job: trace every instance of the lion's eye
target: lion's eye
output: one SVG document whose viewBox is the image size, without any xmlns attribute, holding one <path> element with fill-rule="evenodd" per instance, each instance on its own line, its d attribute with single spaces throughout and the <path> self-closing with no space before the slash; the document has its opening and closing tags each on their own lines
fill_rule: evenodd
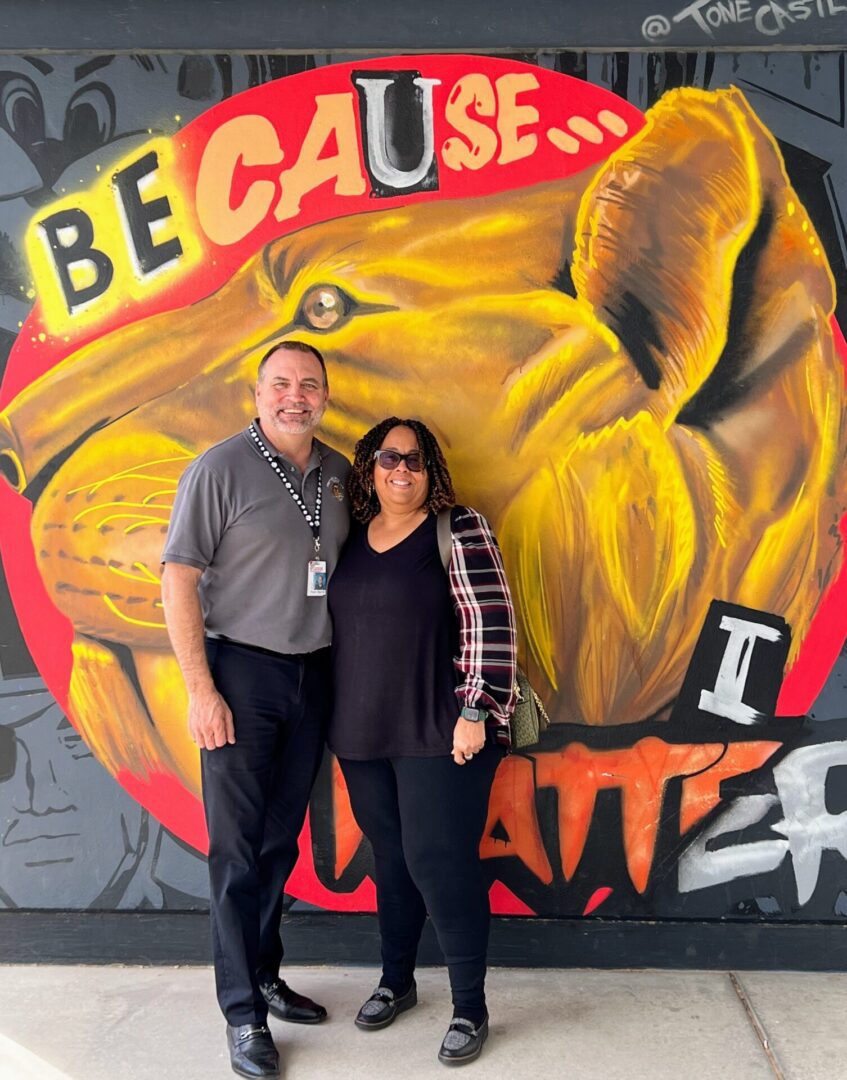
<svg viewBox="0 0 847 1080">
<path fill-rule="evenodd" d="M 311 288 L 305 295 L 301 304 L 296 321 L 314 330 L 325 331 L 335 328 L 351 313 L 355 306 L 354 301 L 342 290 L 332 285 L 319 285 Z"/>
</svg>

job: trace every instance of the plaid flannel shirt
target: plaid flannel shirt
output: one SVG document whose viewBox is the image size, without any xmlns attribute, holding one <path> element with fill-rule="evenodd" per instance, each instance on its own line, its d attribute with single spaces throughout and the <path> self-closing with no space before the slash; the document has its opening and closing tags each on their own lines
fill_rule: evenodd
<svg viewBox="0 0 847 1080">
<path fill-rule="evenodd" d="M 448 575 L 451 593 L 459 624 L 459 654 L 453 661 L 460 679 L 455 691 L 461 706 L 480 707 L 489 711 L 489 726 L 493 727 L 497 741 L 506 746 L 510 745 L 510 717 L 515 705 L 516 637 L 514 609 L 499 547 L 487 521 L 472 508 L 457 506 L 451 512 L 452 549 Z"/>
</svg>

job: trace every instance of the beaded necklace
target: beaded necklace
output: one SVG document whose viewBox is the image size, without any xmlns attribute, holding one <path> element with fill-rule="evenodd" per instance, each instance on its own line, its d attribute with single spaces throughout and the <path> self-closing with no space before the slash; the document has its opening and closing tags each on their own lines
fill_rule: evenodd
<svg viewBox="0 0 847 1080">
<path fill-rule="evenodd" d="M 321 503 L 322 481 L 322 464 L 318 469 L 316 502 L 314 515 L 308 510 L 304 498 L 297 493 L 276 460 L 268 449 L 256 428 L 255 421 L 248 428 L 251 437 L 272 469 L 282 482 L 291 497 L 302 513 L 313 534 L 315 555 L 319 554 L 320 548 Z"/>
</svg>

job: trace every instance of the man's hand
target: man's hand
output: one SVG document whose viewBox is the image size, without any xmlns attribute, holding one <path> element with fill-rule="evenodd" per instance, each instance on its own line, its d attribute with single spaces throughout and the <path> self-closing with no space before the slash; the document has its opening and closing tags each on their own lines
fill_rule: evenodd
<svg viewBox="0 0 847 1080">
<path fill-rule="evenodd" d="M 222 696 L 213 688 L 207 691 L 190 695 L 188 720 L 191 737 L 199 748 L 209 750 L 236 743 L 232 713 Z"/>
<path fill-rule="evenodd" d="M 485 744 L 485 722 L 475 722 L 469 721 L 460 716 L 454 728 L 453 741 L 453 758 L 455 763 L 461 765 L 466 764 L 466 755 L 472 755 L 482 750 Z"/>
<path fill-rule="evenodd" d="M 162 577 L 162 597 L 165 619 L 172 646 L 183 675 L 189 699 L 188 721 L 190 736 L 200 749 L 212 750 L 235 743 L 234 724 L 230 708 L 215 687 L 205 654 L 203 617 L 198 592 L 202 571 L 195 567 L 178 563 L 166 563 Z"/>
</svg>

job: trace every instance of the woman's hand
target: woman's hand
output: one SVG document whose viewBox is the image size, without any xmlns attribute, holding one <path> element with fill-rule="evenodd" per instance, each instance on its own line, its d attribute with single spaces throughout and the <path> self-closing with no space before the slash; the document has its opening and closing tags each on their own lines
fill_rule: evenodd
<svg viewBox="0 0 847 1080">
<path fill-rule="evenodd" d="M 453 740 L 453 758 L 456 764 L 463 765 L 476 753 L 483 749 L 485 742 L 485 722 L 473 722 L 459 717 L 454 729 Z"/>
</svg>

